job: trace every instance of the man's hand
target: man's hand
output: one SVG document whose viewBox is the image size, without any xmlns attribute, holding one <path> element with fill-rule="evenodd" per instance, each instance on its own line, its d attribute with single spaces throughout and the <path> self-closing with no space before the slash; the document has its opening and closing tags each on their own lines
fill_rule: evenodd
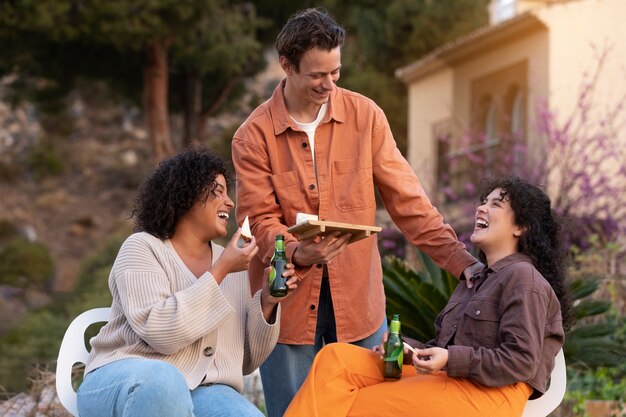
<svg viewBox="0 0 626 417">
<path fill-rule="evenodd" d="M 463 273 L 465 277 L 465 281 L 467 288 L 471 288 L 473 287 L 473 283 L 471 279 L 473 276 L 478 274 L 483 270 L 485 266 L 484 264 L 480 262 L 476 262 L 465 269 Z"/>
<path fill-rule="evenodd" d="M 388 339 L 388 335 L 389 333 L 387 331 L 383 333 L 381 341 L 379 345 L 376 345 L 372 347 L 372 351 L 380 356 L 381 360 L 383 357 L 385 352 L 384 347 Z"/>
<path fill-rule="evenodd" d="M 325 264 L 338 255 L 345 249 L 352 234 L 335 231 L 322 238 L 317 237 L 300 241 L 298 246 L 292 256 L 292 261 L 299 266 L 308 266 L 316 264 Z"/>
</svg>

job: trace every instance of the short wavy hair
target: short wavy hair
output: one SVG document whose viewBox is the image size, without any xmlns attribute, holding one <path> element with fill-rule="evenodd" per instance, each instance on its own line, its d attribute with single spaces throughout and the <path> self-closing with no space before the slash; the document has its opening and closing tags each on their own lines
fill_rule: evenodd
<svg viewBox="0 0 626 417">
<path fill-rule="evenodd" d="M 566 284 L 567 266 L 566 268 L 567 250 L 563 241 L 561 220 L 551 207 L 551 202 L 549 197 L 543 190 L 521 178 L 514 176 L 502 178 L 492 178 L 483 180 L 480 185 L 480 199 L 482 203 L 494 189 L 502 188 L 501 197 L 507 198 L 514 213 L 515 224 L 525 229 L 518 242 L 518 252 L 525 254 L 530 257 L 532 263 L 550 284 L 560 302 L 563 324 L 567 330 L 574 320 L 571 311 L 571 299 Z M 478 257 L 485 263 L 486 257 L 481 250 Z"/>
<path fill-rule="evenodd" d="M 321 9 L 317 8 L 308 8 L 298 12 L 289 19 L 282 29 L 277 37 L 275 46 L 279 56 L 285 56 L 298 72 L 300 61 L 305 52 L 311 49 L 316 48 L 326 51 L 329 51 L 337 47 L 342 47 L 345 41 L 346 31 L 336 23 L 328 13 Z"/>
<path fill-rule="evenodd" d="M 135 221 L 135 232 L 142 231 L 164 240 L 173 237 L 180 218 L 190 211 L 196 203 L 206 201 L 209 195 L 213 195 L 216 187 L 216 179 L 219 174 L 223 175 L 228 183 L 230 179 L 230 174 L 223 160 L 203 146 L 187 149 L 172 157 L 162 161 L 151 175 L 145 179 L 138 191 L 131 216 Z"/>
</svg>

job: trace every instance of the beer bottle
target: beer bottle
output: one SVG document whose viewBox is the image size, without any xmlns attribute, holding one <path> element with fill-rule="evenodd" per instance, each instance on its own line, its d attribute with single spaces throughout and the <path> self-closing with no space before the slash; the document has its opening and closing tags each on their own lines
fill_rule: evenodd
<svg viewBox="0 0 626 417">
<path fill-rule="evenodd" d="M 403 342 L 400 335 L 400 329 L 401 325 L 400 321 L 399 314 L 394 314 L 390 324 L 388 338 L 384 347 L 385 351 L 383 359 L 383 374 L 384 378 L 395 379 L 399 379 L 402 373 L 403 355 L 404 349 Z"/>
<path fill-rule="evenodd" d="M 271 261 L 271 268 L 269 274 L 270 294 L 274 297 L 282 297 L 286 296 L 288 292 L 288 288 L 286 284 L 287 278 L 283 277 L 282 275 L 285 269 L 287 262 L 285 251 L 284 236 L 282 235 L 277 235 L 275 241 L 275 251 Z"/>
</svg>

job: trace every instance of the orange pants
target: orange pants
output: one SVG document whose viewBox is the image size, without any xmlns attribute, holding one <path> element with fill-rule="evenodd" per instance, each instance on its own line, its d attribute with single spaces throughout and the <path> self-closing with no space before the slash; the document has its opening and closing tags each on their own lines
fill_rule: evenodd
<svg viewBox="0 0 626 417">
<path fill-rule="evenodd" d="M 326 346 L 317 354 L 307 378 L 291 403 L 284 417 L 335 417 L 350 416 L 354 417 L 411 416 L 442 417 L 505 417 L 520 416 L 532 389 L 529 385 L 522 383 L 496 388 L 485 387 L 465 378 L 449 378 L 446 372 L 424 375 L 418 374 L 412 365 L 403 366 L 402 379 L 395 381 L 384 381 L 380 356 L 367 349 L 344 343 L 333 343 Z"/>
</svg>

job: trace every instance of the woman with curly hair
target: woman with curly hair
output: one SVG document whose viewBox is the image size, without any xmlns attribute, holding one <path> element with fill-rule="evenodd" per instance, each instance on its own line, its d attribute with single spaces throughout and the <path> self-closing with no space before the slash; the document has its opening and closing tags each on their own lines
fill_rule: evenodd
<svg viewBox="0 0 626 417">
<path fill-rule="evenodd" d="M 547 195 L 540 189 L 517 177 L 483 181 L 481 203 L 476 210 L 474 228 L 471 240 L 479 249 L 486 266 L 482 272 L 472 277 L 473 286 L 458 285 L 446 306 L 435 321 L 436 338 L 424 344 L 411 340 L 415 353 L 405 347 L 403 372 L 400 381 L 384 381 L 381 360 L 387 335 L 383 336 L 383 343 L 370 350 L 347 344 L 337 343 L 328 345 L 319 352 L 305 382 L 287 410 L 286 417 L 305 416 L 395 416 L 399 415 L 456 417 L 489 416 L 520 416 L 528 399 L 540 397 L 545 391 L 557 354 L 564 341 L 564 330 L 571 322 L 570 303 L 565 288 L 564 249 L 559 236 L 560 227 Z"/>
<path fill-rule="evenodd" d="M 109 286 L 113 297 L 110 320 L 90 342 L 92 347 L 84 380 L 78 391 L 78 409 L 81 417 L 110 416 L 262 416 L 259 410 L 242 396 L 243 376 L 257 368 L 271 352 L 278 338 L 280 318 L 279 299 L 270 296 L 268 286 L 251 295 L 247 273 L 248 264 L 258 250 L 254 236 L 241 248 L 236 244 L 242 230 L 235 233 L 225 248 L 214 241 L 227 235 L 227 222 L 234 204 L 228 195 L 228 173 L 222 160 L 204 148 L 188 149 L 162 162 L 140 188 L 133 211 L 137 230 L 123 244 L 110 273 Z M 290 290 L 297 288 L 293 265 L 289 265 L 285 272 Z"/>
</svg>

